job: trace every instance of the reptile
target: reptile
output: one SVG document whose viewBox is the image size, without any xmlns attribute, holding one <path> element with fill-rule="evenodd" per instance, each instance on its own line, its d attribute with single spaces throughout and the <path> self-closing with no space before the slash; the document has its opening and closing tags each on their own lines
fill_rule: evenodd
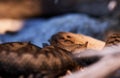
<svg viewBox="0 0 120 78">
<path fill-rule="evenodd" d="M 0 44 L 0 76 L 3 78 L 57 78 L 62 76 L 65 75 L 68 70 L 73 71 L 79 70 L 77 69 L 83 66 L 81 66 L 83 62 L 81 63 L 79 58 L 74 57 L 74 55 L 70 52 L 74 51 L 73 52 L 78 49 L 85 50 L 87 47 L 87 42 L 85 43 L 78 44 L 71 35 L 66 34 L 65 35 L 63 31 L 52 36 L 50 40 L 50 45 L 45 46 L 42 48 L 41 48 L 30 43 L 24 42 L 12 42 L 8 43 Z M 89 63 L 88 60 L 84 60 L 84 64 L 82 65 L 86 64 L 85 65 Z"/>
<path fill-rule="evenodd" d="M 109 34 L 107 38 L 106 39 L 106 45 L 104 46 L 108 46 L 117 45 L 120 43 L 120 33 L 116 33 L 118 32 L 114 33 L 116 32 Z"/>
<path fill-rule="evenodd" d="M 8 43 L 0 44 L 0 76 L 3 78 L 58 78 L 58 77 L 66 74 L 67 70 L 69 70 L 73 71 L 77 69 L 79 65 L 77 63 L 72 56 L 71 52 L 70 52 L 59 47 L 55 47 L 51 45 L 49 46 L 43 47 L 45 48 L 40 48 L 30 43 L 18 42 L 10 42 L 12 43 Z"/>
<path fill-rule="evenodd" d="M 62 32 L 58 32 L 58 33 L 53 35 L 49 41 L 51 45 L 57 46 L 62 48 L 66 50 L 71 52 L 75 52 L 77 50 L 81 51 L 79 50 L 85 50 L 87 47 L 88 42 L 82 43 L 83 42 L 79 43 L 75 40 L 75 37 L 70 34 L 72 33 Z"/>
</svg>

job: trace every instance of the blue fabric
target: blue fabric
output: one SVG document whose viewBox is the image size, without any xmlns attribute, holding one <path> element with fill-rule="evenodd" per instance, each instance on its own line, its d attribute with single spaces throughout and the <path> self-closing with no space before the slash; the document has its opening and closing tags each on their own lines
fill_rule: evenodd
<svg viewBox="0 0 120 78">
<path fill-rule="evenodd" d="M 80 33 L 84 34 L 98 38 L 100 38 L 101 34 L 102 36 L 104 31 L 108 25 L 108 22 L 106 21 L 101 21 L 97 19 L 89 17 L 89 16 L 81 14 L 67 14 L 65 15 L 59 16 L 48 19 L 30 19 L 26 20 L 24 25 L 26 26 L 20 31 L 17 34 L 13 35 L 8 34 L 4 35 L 0 35 L 0 39 L 1 43 L 10 42 L 23 41 L 27 41 L 27 42 L 29 41 L 41 47 L 42 45 L 42 43 L 48 43 L 48 39 L 54 34 L 61 31 L 72 32 L 76 33 Z"/>
</svg>

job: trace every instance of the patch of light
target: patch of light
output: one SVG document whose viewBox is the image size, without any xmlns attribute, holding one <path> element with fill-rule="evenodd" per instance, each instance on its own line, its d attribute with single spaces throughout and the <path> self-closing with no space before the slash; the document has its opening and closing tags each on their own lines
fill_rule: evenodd
<svg viewBox="0 0 120 78">
<path fill-rule="evenodd" d="M 110 1 L 108 5 L 108 9 L 111 11 L 114 10 L 117 5 L 117 1 L 115 0 L 111 0 L 113 1 Z"/>
<path fill-rule="evenodd" d="M 60 0 L 54 0 L 54 2 L 56 5 L 59 1 Z"/>
</svg>

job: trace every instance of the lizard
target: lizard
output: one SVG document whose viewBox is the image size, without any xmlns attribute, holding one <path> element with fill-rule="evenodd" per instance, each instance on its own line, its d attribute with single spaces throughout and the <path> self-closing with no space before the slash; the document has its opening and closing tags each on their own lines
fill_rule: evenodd
<svg viewBox="0 0 120 78">
<path fill-rule="evenodd" d="M 71 35 L 71 33 L 63 32 L 58 32 L 58 33 L 53 35 L 49 41 L 51 45 L 57 46 L 62 48 L 68 51 L 73 52 L 75 52 L 73 51 L 80 49 L 78 50 L 83 50 L 87 48 L 88 41 L 87 43 L 87 41 L 84 43 L 80 42 L 82 43 L 77 43 L 77 41 L 76 41 L 74 36 Z"/>
<path fill-rule="evenodd" d="M 78 67 L 79 66 L 72 56 L 71 52 L 70 52 L 59 47 L 55 47 L 51 45 L 49 46 L 43 47 L 45 48 L 40 48 L 34 45 L 29 43 L 19 42 L 8 43 L 0 44 L 0 76 L 3 78 L 58 78 L 60 76 L 65 74 L 67 70 L 76 70 Z"/>
<path fill-rule="evenodd" d="M 120 33 L 116 33 L 118 32 L 114 33 L 116 32 L 109 34 L 106 39 L 106 45 L 104 46 L 108 46 L 117 45 L 120 43 Z"/>
</svg>

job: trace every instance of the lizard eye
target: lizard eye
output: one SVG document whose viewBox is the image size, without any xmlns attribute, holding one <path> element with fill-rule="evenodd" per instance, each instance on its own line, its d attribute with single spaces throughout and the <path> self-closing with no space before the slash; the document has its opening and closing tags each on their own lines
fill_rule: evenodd
<svg viewBox="0 0 120 78">
<path fill-rule="evenodd" d="M 67 38 L 71 38 L 72 37 L 68 35 Z"/>
</svg>

